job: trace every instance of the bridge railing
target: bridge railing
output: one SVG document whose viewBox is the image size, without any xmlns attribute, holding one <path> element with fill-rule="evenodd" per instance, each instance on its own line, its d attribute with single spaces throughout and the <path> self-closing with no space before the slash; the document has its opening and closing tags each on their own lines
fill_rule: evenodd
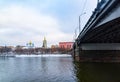
<svg viewBox="0 0 120 82">
<path fill-rule="evenodd" d="M 112 0 L 101 0 L 103 1 L 99 2 L 93 13 L 88 21 L 81 32 L 80 33 L 78 37 L 80 40 L 81 36 L 82 38 L 88 29 L 89 30 L 93 25 L 93 23 L 96 24 L 94 23 L 96 19 L 101 13 L 105 8 Z"/>
</svg>

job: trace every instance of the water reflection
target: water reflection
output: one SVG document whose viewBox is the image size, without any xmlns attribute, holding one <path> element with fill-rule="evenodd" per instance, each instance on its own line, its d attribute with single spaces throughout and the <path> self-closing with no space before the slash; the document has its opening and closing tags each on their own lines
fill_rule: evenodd
<svg viewBox="0 0 120 82">
<path fill-rule="evenodd" d="M 75 66 L 71 57 L 5 57 L 0 57 L 0 82 L 120 82 L 120 63 L 75 63 Z M 74 67 L 78 67 L 76 69 L 76 71 Z"/>
<path fill-rule="evenodd" d="M 74 66 L 72 61 L 73 61 L 71 57 L 61 57 L 57 56 L 59 57 L 23 57 L 3 58 L 1 56 L 0 61 L 0 82 L 76 82 L 76 78 L 74 72 Z"/>
<path fill-rule="evenodd" d="M 77 62 L 76 65 L 80 68 L 77 68 L 76 76 L 78 77 L 79 81 L 80 82 L 120 82 L 120 63 L 80 63 L 78 64 Z"/>
</svg>

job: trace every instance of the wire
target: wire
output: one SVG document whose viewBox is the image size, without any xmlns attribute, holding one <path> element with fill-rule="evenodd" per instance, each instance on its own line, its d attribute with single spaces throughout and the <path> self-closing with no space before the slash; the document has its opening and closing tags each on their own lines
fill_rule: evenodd
<svg viewBox="0 0 120 82">
<path fill-rule="evenodd" d="M 81 14 L 84 13 L 85 8 L 86 6 L 87 0 L 85 0 L 83 7 L 81 11 Z"/>
</svg>

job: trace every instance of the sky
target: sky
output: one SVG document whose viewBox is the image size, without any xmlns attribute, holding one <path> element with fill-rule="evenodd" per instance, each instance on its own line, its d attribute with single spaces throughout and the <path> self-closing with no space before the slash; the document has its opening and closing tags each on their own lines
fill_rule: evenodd
<svg viewBox="0 0 120 82">
<path fill-rule="evenodd" d="M 97 0 L 0 0 L 0 46 L 5 46 L 5 45 L 9 46 L 13 46 L 20 45 L 24 46 L 30 41 L 32 41 L 36 47 L 41 47 L 44 37 L 46 37 L 48 46 L 59 44 L 59 42 L 70 42 L 74 41 L 75 37 L 75 29 L 78 36 L 79 30 L 78 28 L 79 24 L 79 17 L 80 15 L 81 23 L 81 29 L 82 29 L 91 15 L 95 8 L 97 4 Z M 82 14 L 85 12 L 87 14 Z"/>
</svg>

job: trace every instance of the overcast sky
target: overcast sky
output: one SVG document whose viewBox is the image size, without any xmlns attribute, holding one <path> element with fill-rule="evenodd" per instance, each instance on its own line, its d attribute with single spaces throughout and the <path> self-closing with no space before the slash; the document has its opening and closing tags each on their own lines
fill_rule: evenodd
<svg viewBox="0 0 120 82">
<path fill-rule="evenodd" d="M 35 45 L 40 47 L 42 46 L 42 42 L 44 38 L 44 36 L 46 37 L 48 45 L 49 46 L 53 44 L 58 44 L 59 42 L 68 41 L 73 41 L 74 39 L 74 35 L 75 29 L 78 30 L 78 22 L 79 19 L 78 18 L 81 13 L 86 12 L 86 14 L 82 15 L 81 18 L 81 27 L 83 28 L 85 24 L 89 18 L 97 4 L 97 0 L 0 0 L 0 45 L 4 46 L 5 45 L 12 45 L 14 46 L 19 45 L 23 45 L 25 46 L 27 42 L 32 41 Z M 77 35 L 78 33 L 78 31 L 77 30 Z"/>
</svg>

